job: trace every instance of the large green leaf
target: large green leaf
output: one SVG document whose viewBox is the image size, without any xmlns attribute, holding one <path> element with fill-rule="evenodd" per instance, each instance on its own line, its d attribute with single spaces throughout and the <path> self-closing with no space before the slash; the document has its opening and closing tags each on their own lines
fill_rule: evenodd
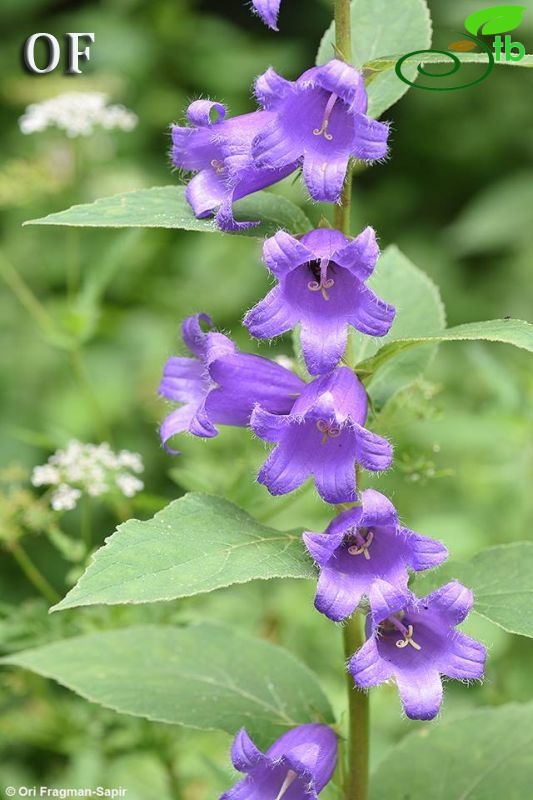
<svg viewBox="0 0 533 800">
<path fill-rule="evenodd" d="M 428 593 L 450 579 L 455 578 L 472 588 L 475 598 L 475 612 L 512 633 L 533 637 L 533 590 L 531 577 L 533 573 L 533 542 L 519 542 L 513 544 L 497 546 L 485 549 L 466 562 L 449 562 L 438 569 L 417 577 L 415 581 L 416 592 L 420 595 Z"/>
<path fill-rule="evenodd" d="M 466 800 L 523 800 L 531 795 L 531 778 L 533 774 L 533 703 L 525 705 L 511 704 L 497 708 L 479 710 L 461 719 L 452 719 L 444 723 L 419 728 L 393 747 L 375 769 L 371 783 L 370 800 Z"/>
<path fill-rule="evenodd" d="M 404 256 L 395 245 L 386 249 L 380 258 L 369 284 L 379 296 L 396 306 L 396 317 L 390 332 L 386 337 L 376 338 L 357 333 L 351 334 L 349 347 L 350 363 L 357 363 L 359 367 L 366 369 L 370 359 L 383 347 L 399 340 L 422 337 L 429 332 L 443 330 L 445 325 L 445 314 L 438 290 L 429 277 Z M 427 367 L 435 352 L 436 347 L 429 342 L 424 347 L 398 354 L 396 358 L 387 363 L 367 381 L 367 388 L 376 408 L 381 408 L 397 391 L 413 382 Z"/>
<path fill-rule="evenodd" d="M 243 583 L 256 579 L 313 577 L 314 571 L 301 543 L 300 535 L 277 531 L 258 523 L 232 503 L 216 497 L 193 493 L 174 501 L 148 521 L 132 519 L 121 525 L 93 557 L 93 561 L 69 594 L 56 606 L 55 610 L 95 604 L 143 603 L 174 599 L 207 592 L 236 583 Z"/>
<path fill-rule="evenodd" d="M 27 221 L 24 225 L 59 225 L 63 226 L 128 228 L 135 227 L 164 228 L 220 233 L 212 219 L 196 219 L 185 197 L 185 188 L 181 186 L 164 186 L 134 191 L 99 199 L 92 203 L 73 206 L 66 210 L 50 214 L 45 217 Z M 258 220 L 262 223 L 256 227 L 237 232 L 242 235 L 261 237 L 271 235 L 281 228 L 296 234 L 305 232 L 313 226 L 302 210 L 288 199 L 265 190 L 238 201 L 234 207 L 236 219 Z"/>
<path fill-rule="evenodd" d="M 506 343 L 533 352 L 533 326 L 528 322 L 512 319 L 500 319 L 466 324 L 444 329 L 445 317 L 438 290 L 426 274 L 413 265 L 395 246 L 390 246 L 383 254 L 379 260 L 370 284 L 377 294 L 396 306 L 396 317 L 388 336 L 381 338 L 367 337 L 358 333 L 351 333 L 348 355 L 349 363 L 355 364 L 366 383 L 368 391 L 376 409 L 380 410 L 396 392 L 413 382 L 427 368 L 438 344 L 447 341 L 481 340 Z"/>
<path fill-rule="evenodd" d="M 352 0 L 351 16 L 352 22 L 352 48 L 351 61 L 359 70 L 369 62 L 396 52 L 403 54 L 430 47 L 431 41 L 431 20 L 426 0 Z M 378 117 L 405 94 L 409 87 L 399 79 L 393 70 L 372 76 L 368 84 L 369 112 L 372 117 Z M 325 34 L 321 42 L 316 62 L 321 65 L 334 57 L 335 27 L 334 22 Z M 405 71 L 406 76 L 412 81 L 416 75 L 416 65 L 410 65 Z"/>
<path fill-rule="evenodd" d="M 285 649 L 238 633 L 229 627 L 206 623 L 184 628 L 159 625 L 148 625 L 112 630 L 71 638 L 2 658 L 0 663 L 22 667 L 58 682 L 90 701 L 123 713 L 158 721 L 206 729 L 220 729 L 232 734 L 245 725 L 251 735 L 267 741 L 292 726 L 312 721 L 332 722 L 331 708 L 314 675 Z"/>
<path fill-rule="evenodd" d="M 464 324 L 423 336 L 399 339 L 381 348 L 377 354 L 359 365 L 362 370 L 376 371 L 390 361 L 406 351 L 434 342 L 478 340 L 505 343 L 533 352 L 533 325 L 524 320 L 510 319 L 500 319 Z"/>
</svg>

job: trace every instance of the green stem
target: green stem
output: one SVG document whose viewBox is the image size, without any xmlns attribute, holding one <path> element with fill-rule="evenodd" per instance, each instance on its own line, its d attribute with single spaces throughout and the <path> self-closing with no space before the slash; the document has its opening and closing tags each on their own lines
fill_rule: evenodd
<svg viewBox="0 0 533 800">
<path fill-rule="evenodd" d="M 13 556 L 28 579 L 32 584 L 50 603 L 55 604 L 60 600 L 60 596 L 53 588 L 35 565 L 19 542 L 14 541 L 9 543 L 9 549 Z"/>
<path fill-rule="evenodd" d="M 351 208 L 352 184 L 352 165 L 349 161 L 346 179 L 341 196 L 340 203 L 334 206 L 334 227 L 348 236 L 350 230 Z"/>
<path fill-rule="evenodd" d="M 84 392 L 88 403 L 92 406 L 95 422 L 95 426 L 102 441 L 107 441 L 112 444 L 111 432 L 108 427 L 107 422 L 98 397 L 94 389 L 83 358 L 81 350 L 78 348 L 69 352 L 73 371 L 81 387 Z"/>
<path fill-rule="evenodd" d="M 351 5 L 350 0 L 335 0 L 335 49 L 337 57 L 350 63 L 352 55 L 351 22 Z M 352 165 L 350 161 L 340 201 L 334 208 L 334 227 L 348 235 L 350 226 L 351 198 L 352 188 Z"/>
<path fill-rule="evenodd" d="M 18 299 L 21 304 L 44 332 L 50 334 L 55 328 L 55 324 L 45 308 L 37 298 L 24 280 L 13 266 L 0 253 L 0 274 L 7 285 Z"/>
<path fill-rule="evenodd" d="M 87 555 L 90 554 L 92 547 L 92 520 L 90 500 L 86 495 L 82 499 L 80 506 L 81 522 L 81 537 L 86 549 Z"/>
<path fill-rule="evenodd" d="M 349 703 L 349 728 L 347 752 L 348 756 L 348 767 L 344 793 L 346 800 L 367 800 L 368 796 L 369 766 L 369 698 L 368 693 L 357 689 L 349 672 L 347 672 L 347 687 Z M 365 616 L 357 611 L 344 626 L 344 652 L 347 660 L 361 647 L 365 640 L 364 631 Z"/>
<path fill-rule="evenodd" d="M 54 321 L 45 308 L 22 277 L 0 252 L 0 275 L 16 297 L 41 329 L 45 335 L 52 336 L 57 333 Z M 109 433 L 99 401 L 95 394 L 79 349 L 69 351 L 73 370 L 88 400 L 92 405 L 100 436 L 104 439 L 110 439 Z"/>
<path fill-rule="evenodd" d="M 368 694 L 357 689 L 349 672 L 347 676 L 348 708 L 349 712 L 347 754 L 347 769 L 344 790 L 345 800 L 368 800 L 369 762 L 369 699 Z M 351 0 L 334 0 L 335 8 L 335 48 L 337 57 L 350 63 L 352 58 L 351 21 Z M 352 165 L 350 161 L 339 204 L 334 208 L 334 227 L 346 235 L 350 235 L 352 183 Z M 357 611 L 344 626 L 344 653 L 347 661 L 361 647 L 365 640 L 364 627 L 365 616 Z M 360 490 L 360 475 L 357 473 L 357 484 Z M 345 358 L 350 359 L 348 351 Z"/>
<path fill-rule="evenodd" d="M 67 293 L 70 303 L 74 301 L 79 291 L 81 270 L 80 265 L 80 235 L 79 230 L 73 227 L 68 231 L 68 246 L 66 260 L 66 277 Z"/>
<path fill-rule="evenodd" d="M 351 30 L 351 4 L 350 0 L 334 0 L 335 30 L 335 49 L 337 57 L 349 63 L 351 62 L 352 53 Z"/>
</svg>

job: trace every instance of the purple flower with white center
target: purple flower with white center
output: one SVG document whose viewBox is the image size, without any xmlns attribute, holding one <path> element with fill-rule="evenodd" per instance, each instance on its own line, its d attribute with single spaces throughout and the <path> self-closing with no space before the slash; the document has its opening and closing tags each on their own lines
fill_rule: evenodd
<svg viewBox="0 0 533 800">
<path fill-rule="evenodd" d="M 355 465 L 360 464 L 368 470 L 379 471 L 389 468 L 392 458 L 392 448 L 389 442 L 363 427 L 367 414 L 367 398 L 365 389 L 351 370 L 342 367 L 309 383 L 296 400 L 289 414 L 283 415 L 274 413 L 259 404 L 254 408 L 250 422 L 252 429 L 260 438 L 277 444 L 258 474 L 258 481 L 266 486 L 272 495 L 285 494 L 301 486 L 310 475 L 314 478 L 318 493 L 326 502 L 334 504 L 354 501 L 356 497 Z"/>
<path fill-rule="evenodd" d="M 349 668 L 356 685 L 364 689 L 380 684 L 393 678 L 396 682 L 405 713 L 409 718 L 427 720 L 434 718 L 440 710 L 443 694 L 441 675 L 461 680 L 474 680 L 483 678 L 486 650 L 483 645 L 454 628 L 465 620 L 473 604 L 472 592 L 457 581 L 451 581 L 423 599 L 414 596 L 406 603 L 391 596 L 388 615 L 380 620 L 363 646 L 350 660 Z"/>
<path fill-rule="evenodd" d="M 263 260 L 278 280 L 277 286 L 245 316 L 244 323 L 254 337 L 271 338 L 292 329 L 296 324 L 301 323 L 301 344 L 307 368 L 312 375 L 331 371 L 341 358 L 346 348 L 348 325 L 372 336 L 385 336 L 389 331 L 395 316 L 395 308 L 375 295 L 364 283 L 374 271 L 379 252 L 374 230 L 368 226 L 357 238 L 351 240 L 337 230 L 317 229 L 308 232 L 299 240 L 283 231 L 266 240 L 263 251 Z"/>
<path fill-rule="evenodd" d="M 277 24 L 279 11 L 281 3 L 281 0 L 252 0 L 252 6 L 254 10 L 260 17 L 264 21 L 267 26 L 276 31 L 278 30 Z"/>
<path fill-rule="evenodd" d="M 186 198 L 198 218 L 203 218 L 215 213 L 215 219 L 220 228 L 229 231 L 254 226 L 258 222 L 238 222 L 234 219 L 232 207 L 234 201 L 273 184 L 285 177 L 295 169 L 297 165 L 286 165 L 279 169 L 257 168 L 251 157 L 251 143 L 254 138 L 273 117 L 269 112 L 259 111 L 227 119 L 225 105 L 207 100 L 197 100 L 190 104 L 186 115 L 193 127 L 172 126 L 172 161 L 175 167 L 198 173 L 189 181 L 186 190 Z"/>
<path fill-rule="evenodd" d="M 318 201 L 335 202 L 339 200 L 350 157 L 369 162 L 383 158 L 387 155 L 388 125 L 371 119 L 366 115 L 368 100 L 362 75 L 353 67 L 334 58 L 325 65 L 309 69 L 293 82 L 284 79 L 271 68 L 257 80 L 255 89 L 257 98 L 262 107 L 272 113 L 272 117 L 256 136 L 252 146 L 252 155 L 258 167 L 280 169 L 296 162 L 303 163 L 303 176 L 311 197 Z"/>
<path fill-rule="evenodd" d="M 304 532 L 303 538 L 308 551 L 320 568 L 315 604 L 316 609 L 335 621 L 340 621 L 352 614 L 364 597 L 368 599 L 374 619 L 381 619 L 388 614 L 388 605 L 384 602 L 393 587 L 407 601 L 411 596 L 408 587 L 408 570 L 421 571 L 437 566 L 447 558 L 448 551 L 441 543 L 400 526 L 396 509 L 386 497 L 372 488 L 361 493 L 361 506 L 352 508 L 342 513 L 332 521 L 324 533 Z"/>
<path fill-rule="evenodd" d="M 336 766 L 337 750 L 337 737 L 330 727 L 320 724 L 306 724 L 295 728 L 285 733 L 264 753 L 258 749 L 245 730 L 241 729 L 233 742 L 231 755 L 234 768 L 241 772 L 247 776 L 221 796 L 220 800 L 315 800 L 332 776 Z"/>
<path fill-rule="evenodd" d="M 213 326 L 210 317 L 205 314 L 197 314 L 186 319 L 182 325 L 183 340 L 194 357 L 170 357 L 165 364 L 159 392 L 163 397 L 183 405 L 170 413 L 161 425 L 160 434 L 164 446 L 174 434 L 187 431 L 197 436 L 210 438 L 217 435 L 216 424 L 247 426 L 255 403 L 260 403 L 271 412 L 287 414 L 306 385 L 300 378 L 283 366 L 257 355 L 239 352 L 233 342 L 227 336 L 215 331 L 204 332 L 201 323 Z"/>
</svg>

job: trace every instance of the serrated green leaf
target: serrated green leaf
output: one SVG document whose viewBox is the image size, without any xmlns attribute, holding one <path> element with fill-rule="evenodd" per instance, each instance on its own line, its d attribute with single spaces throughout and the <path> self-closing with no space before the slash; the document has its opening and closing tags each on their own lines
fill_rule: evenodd
<svg viewBox="0 0 533 800">
<path fill-rule="evenodd" d="M 396 317 L 389 334 L 382 338 L 369 337 L 356 332 L 351 332 L 349 350 L 352 355 L 349 363 L 357 363 L 358 369 L 365 370 L 370 360 L 382 348 L 400 339 L 418 338 L 432 331 L 444 330 L 445 316 L 438 289 L 428 276 L 411 262 L 396 246 L 390 246 L 382 253 L 369 284 L 379 296 L 396 306 Z M 411 352 L 399 353 L 397 359 L 386 364 L 367 381 L 367 389 L 376 408 L 380 409 L 398 391 L 418 378 L 428 366 L 435 352 L 435 346 L 428 342 L 426 347 Z"/>
<path fill-rule="evenodd" d="M 432 800 L 438 798 L 444 800 L 524 800 L 531 794 L 531 776 L 533 772 L 533 703 L 525 705 L 511 704 L 497 708 L 479 710 L 465 717 L 434 725 L 420 727 L 391 749 L 383 760 L 378 763 L 371 780 L 370 800 Z"/>
<path fill-rule="evenodd" d="M 376 371 L 383 367 L 386 363 L 408 350 L 429 344 L 450 341 L 490 341 L 510 344 L 533 353 L 533 325 L 525 321 L 509 318 L 463 324 L 436 333 L 418 337 L 399 339 L 381 348 L 377 354 L 359 365 L 360 370 Z"/>
<path fill-rule="evenodd" d="M 204 623 L 186 628 L 158 625 L 133 626 L 80 636 L 11 655 L 0 660 L 0 664 L 23 667 L 60 683 L 88 700 L 119 712 L 163 722 L 205 729 L 219 729 L 233 734 L 243 726 L 260 741 L 271 740 L 288 728 L 311 721 L 331 722 L 333 718 L 330 706 L 313 673 L 283 648 L 237 633 L 229 627 Z"/>
<path fill-rule="evenodd" d="M 518 542 L 513 544 L 497 546 L 485 549 L 466 562 L 450 562 L 431 572 L 417 577 L 415 583 L 417 595 L 426 594 L 452 578 L 458 579 L 473 590 L 475 598 L 474 612 L 512 633 L 533 637 L 533 591 L 531 579 L 533 572 L 533 542 Z"/>
<path fill-rule="evenodd" d="M 521 24 L 523 13 L 526 7 L 517 5 L 499 5 L 484 9 L 479 10 L 469 15 L 465 21 L 465 29 L 475 36 L 479 34 L 492 35 L 508 32 L 515 29 Z"/>
<path fill-rule="evenodd" d="M 223 499 L 202 494 L 192 493 L 172 502 L 150 520 L 142 521 L 132 519 L 119 526 L 117 530 L 94 555 L 91 564 L 74 587 L 53 610 L 98 604 L 143 603 L 169 600 L 203 593 L 234 584 L 258 579 L 285 578 L 308 578 L 314 575 L 313 567 L 302 546 L 300 533 L 279 532 L 257 522 L 233 504 Z"/>
<path fill-rule="evenodd" d="M 351 62 L 360 70 L 375 59 L 397 52 L 403 54 L 430 47 L 431 41 L 431 21 L 428 6 L 424 0 L 352 0 L 351 9 L 352 31 L 352 47 Z M 377 118 L 404 95 L 409 88 L 393 71 L 382 74 L 371 75 L 367 87 L 369 99 L 369 113 L 372 117 Z M 335 56 L 335 27 L 334 22 L 326 32 L 321 42 L 317 58 L 318 65 L 325 63 Z M 416 66 L 412 65 L 406 72 L 406 76 L 413 81 L 416 75 Z"/>
<path fill-rule="evenodd" d="M 92 227 L 135 228 L 139 227 L 179 229 L 215 233 L 221 233 L 212 219 L 196 219 L 185 197 L 185 188 L 181 186 L 163 186 L 129 192 L 99 199 L 92 203 L 73 206 L 66 210 L 50 214 L 42 218 L 26 221 L 24 225 L 48 225 Z M 234 208 L 236 219 L 257 220 L 262 223 L 256 227 L 238 231 L 237 234 L 262 238 L 273 234 L 281 228 L 295 234 L 304 233 L 313 226 L 302 210 L 288 199 L 264 190 L 236 202 Z"/>
</svg>

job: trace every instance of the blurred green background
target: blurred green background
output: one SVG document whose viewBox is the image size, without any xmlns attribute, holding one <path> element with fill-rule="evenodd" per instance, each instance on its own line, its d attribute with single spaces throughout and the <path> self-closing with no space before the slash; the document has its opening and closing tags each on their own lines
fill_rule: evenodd
<svg viewBox="0 0 533 800">
<path fill-rule="evenodd" d="M 0 322 L 3 344 L 0 354 L 0 651 L 5 653 L 79 632 L 144 620 L 185 621 L 206 617 L 227 621 L 288 646 L 318 673 L 342 716 L 343 685 L 340 629 L 312 611 L 313 586 L 295 582 L 249 585 L 166 606 L 71 611 L 48 617 L 47 604 L 27 581 L 9 550 L 17 539 L 61 595 L 77 576 L 67 541 L 58 550 L 44 533 L 48 513 L 28 484 L 31 469 L 73 438 L 96 442 L 108 437 L 114 447 L 139 451 L 144 458 L 146 490 L 125 511 L 143 518 L 189 488 L 224 494 L 272 526 L 322 528 L 328 511 L 305 489 L 293 498 L 272 500 L 252 480 L 265 448 L 243 431 L 226 430 L 214 441 L 185 440 L 181 457 L 175 460 L 160 449 L 156 426 L 167 410 L 156 394 L 162 362 L 178 348 L 179 321 L 187 314 L 204 309 L 247 350 L 257 348 L 240 326 L 243 313 L 261 297 L 269 284 L 255 240 L 173 231 L 85 231 L 20 227 L 24 220 L 112 193 L 178 181 L 169 164 L 169 122 L 182 120 L 187 101 L 202 94 L 226 102 L 234 114 L 252 109 L 251 80 L 269 65 L 293 78 L 311 64 L 332 12 L 329 0 L 284 0 L 281 36 L 270 33 L 241 1 L 131 0 L 3 0 L 0 13 L 1 166 Z M 368 223 L 377 229 L 383 246 L 394 242 L 440 286 L 450 324 L 507 316 L 531 319 L 533 152 L 530 71 L 501 68 L 472 89 L 448 93 L 412 91 L 385 115 L 393 124 L 391 160 L 359 175 L 355 184 L 354 231 Z M 455 559 L 467 557 L 487 545 L 531 538 L 533 459 L 531 428 L 533 377 L 527 354 L 499 345 L 443 345 L 428 374 L 386 409 L 379 425 L 397 448 L 394 469 L 373 483 L 394 498 L 406 525 L 445 541 Z M 227 762 L 229 736 L 173 728 L 121 716 L 94 706 L 27 672 L 4 670 L 0 675 L 0 785 L 127 786 L 129 800 L 208 800 L 228 786 L 232 774 Z M 17 123 L 27 104 L 70 91 L 104 91 L 139 115 L 135 132 L 99 132 L 86 140 L 70 140 L 57 130 L 22 136 Z M 469 627 L 491 647 L 484 687 L 447 686 L 444 719 L 478 706 L 532 698 L 530 671 L 533 643 L 476 620 Z M 31 76 L 21 68 L 20 49 L 26 37 L 35 32 L 95 31 L 90 65 L 79 77 Z M 391 686 L 373 692 L 374 760 L 410 729 Z M 463 0 L 430 3 L 436 29 L 455 31 L 479 4 Z M 118 516 L 97 501 L 91 507 L 95 546 L 114 529 Z M 79 537 L 80 515 L 75 510 L 61 517 L 61 529 L 73 542 Z M 306 198 L 300 182 L 286 181 L 280 190 L 302 205 Z M 532 17 L 520 27 L 520 41 L 533 42 Z M 291 354 L 289 338 L 268 349 L 271 354 Z M 307 211 L 317 220 L 322 210 L 315 206 Z M 38 304 L 24 293 L 29 286 Z"/>
</svg>

